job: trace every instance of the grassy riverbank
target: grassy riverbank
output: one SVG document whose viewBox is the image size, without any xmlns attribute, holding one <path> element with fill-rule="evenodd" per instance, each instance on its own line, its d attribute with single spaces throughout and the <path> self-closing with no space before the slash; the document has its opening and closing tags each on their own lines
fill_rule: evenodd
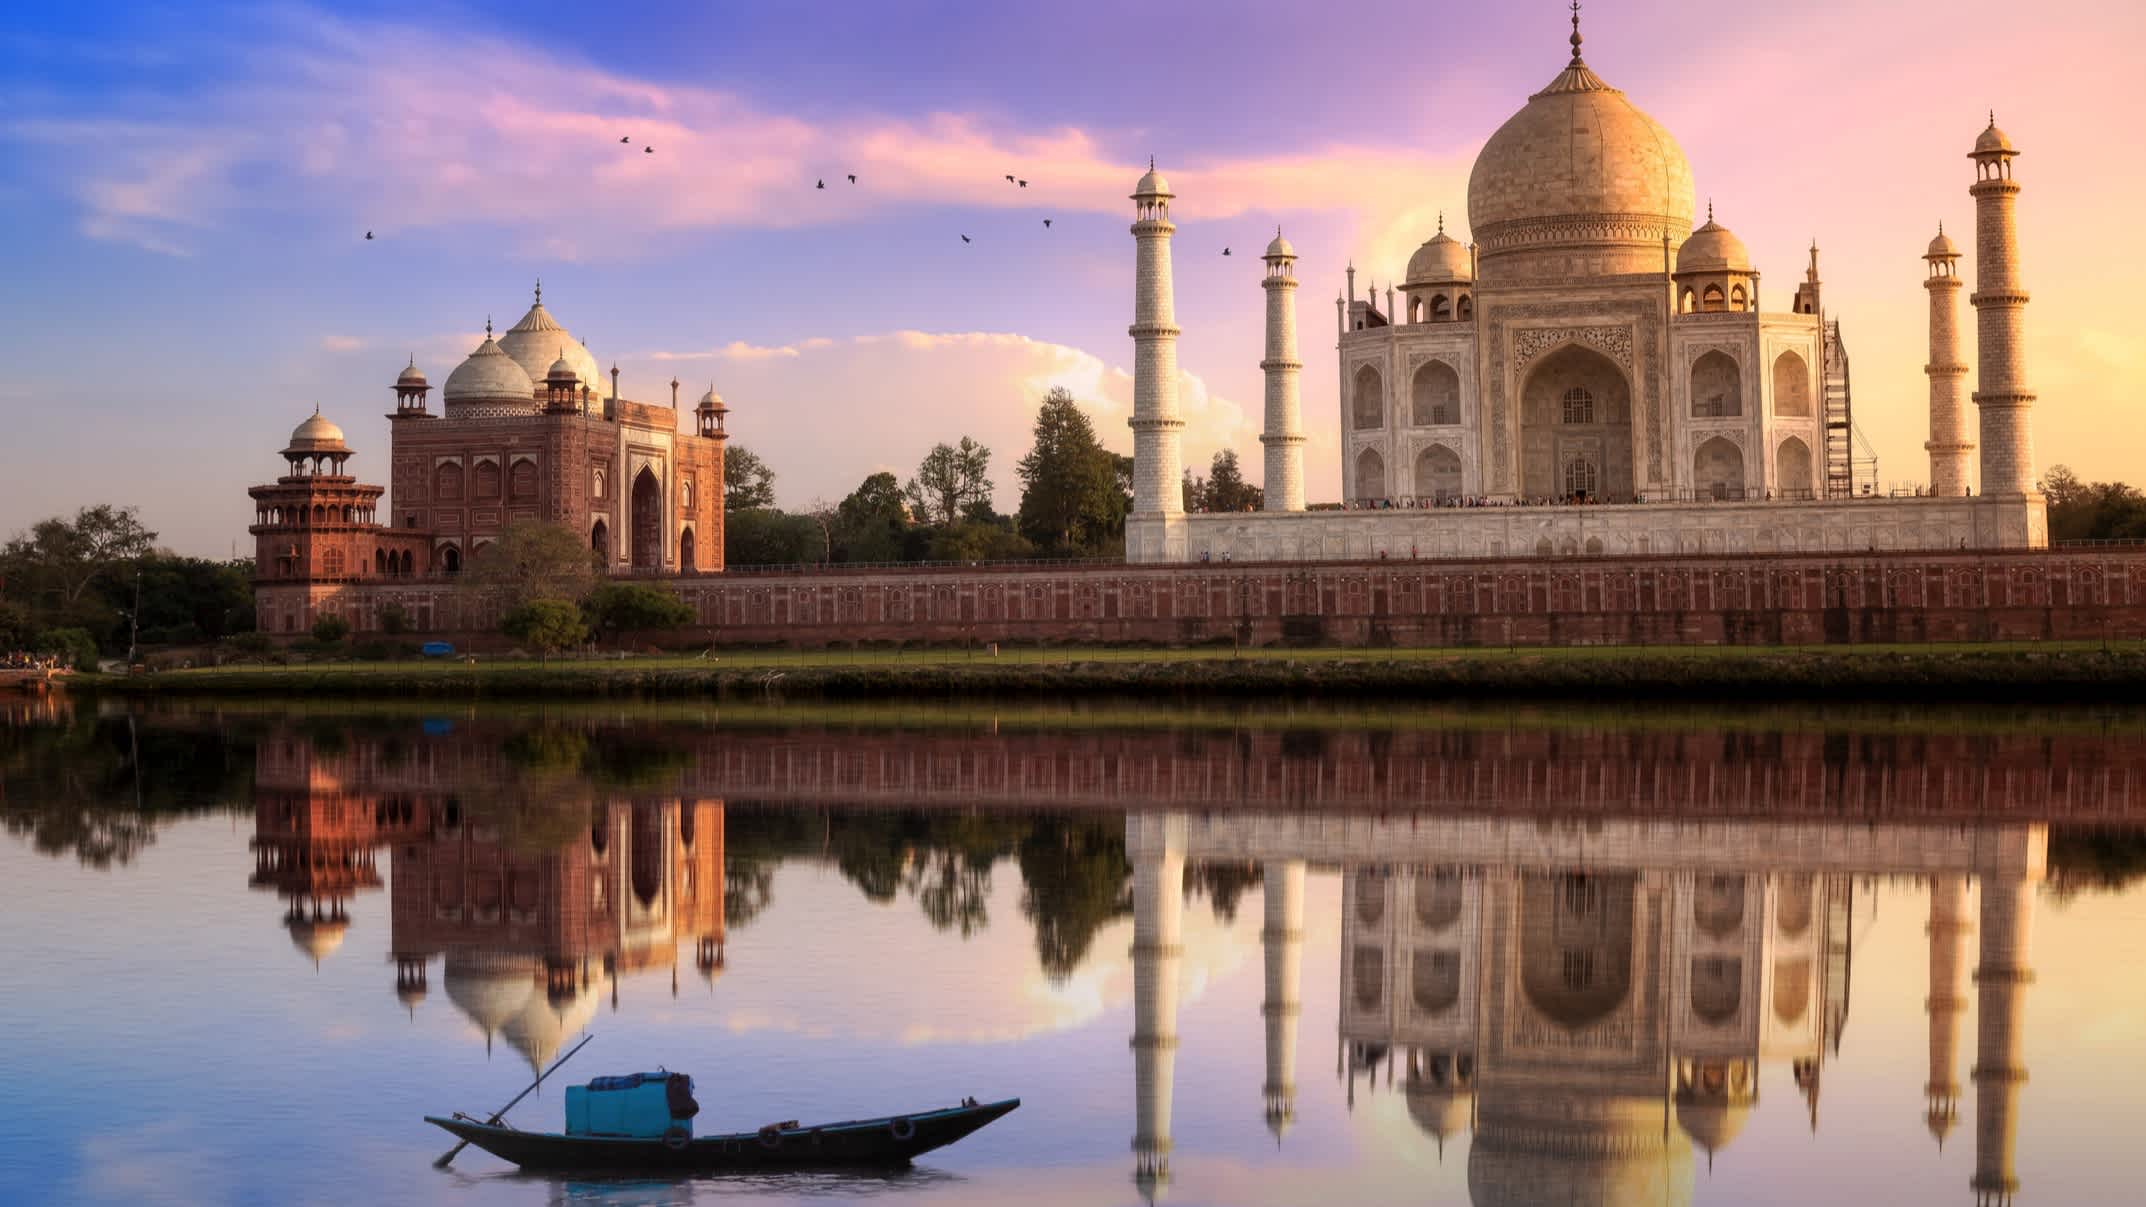
<svg viewBox="0 0 2146 1207">
<path fill-rule="evenodd" d="M 2009 643 L 2003 644 L 1794 647 L 1583 647 L 1552 649 L 1054 649 L 886 651 L 748 651 L 711 656 L 633 657 L 619 660 L 335 663 L 195 669 L 122 678 L 90 676 L 73 681 L 78 689 L 125 694 L 228 696 L 605 697 L 666 696 L 873 699 L 962 696 L 1401 697 L 1458 698 L 1493 696 L 1809 699 L 2132 701 L 2146 696 L 2146 648 L 2095 643 Z"/>
</svg>

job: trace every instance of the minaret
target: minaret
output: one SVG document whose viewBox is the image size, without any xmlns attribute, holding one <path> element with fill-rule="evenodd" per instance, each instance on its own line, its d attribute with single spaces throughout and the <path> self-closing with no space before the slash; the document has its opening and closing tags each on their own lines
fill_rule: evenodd
<svg viewBox="0 0 2146 1207">
<path fill-rule="evenodd" d="M 1302 365 L 1298 353 L 1295 304 L 1294 250 L 1277 227 L 1277 235 L 1265 250 L 1266 331 L 1265 356 L 1261 363 L 1265 387 L 1265 430 L 1260 438 L 1265 450 L 1264 509 L 1270 511 L 1304 511 L 1303 446 L 1305 439 L 1301 430 L 1300 372 Z"/>
<path fill-rule="evenodd" d="M 1136 1159 L 1134 1181 L 1144 1196 L 1152 1199 L 1157 1188 L 1168 1181 L 1180 970 L 1184 859 L 1184 820 L 1170 815 L 1135 815 L 1128 819 L 1128 851 L 1133 863 L 1135 1015 L 1131 1041 L 1136 1063 L 1136 1132 L 1131 1144 Z"/>
<path fill-rule="evenodd" d="M 1957 308 L 1961 280 L 1958 275 L 1959 249 L 1940 227 L 1924 258 L 1929 266 L 1925 286 L 1929 294 L 1929 361 L 1925 368 L 1929 379 L 1929 439 L 1925 446 L 1930 459 L 1930 488 L 1932 497 L 1961 497 L 1969 487 L 1968 457 L 1974 446 L 1968 435 L 1964 389 L 1967 366 L 1960 360 Z"/>
<path fill-rule="evenodd" d="M 1962 1017 L 1967 1005 L 1967 938 L 1975 927 L 1966 919 L 1967 885 L 1963 874 L 1947 874 L 1931 877 L 1928 931 L 1929 950 L 1928 993 L 1925 1005 L 1928 1018 L 1929 1061 L 1926 1124 L 1941 1148 L 1957 1121 L 1959 1086 L 1956 1071 Z"/>
<path fill-rule="evenodd" d="M 1973 977 L 1977 990 L 1977 1057 L 1971 1076 L 1976 1092 L 1975 1170 L 1971 1183 L 1977 1207 L 2009 1207 L 2019 1187 L 2014 1164 L 2019 1095 L 2028 1077 L 2023 1058 L 2025 989 L 2035 979 L 2028 963 L 2039 861 L 2035 859 L 2026 870 L 2015 867 L 1982 875 L 1980 889 L 1980 960 Z"/>
<path fill-rule="evenodd" d="M 1978 388 L 1971 397 L 1979 409 L 1980 478 L 1982 494 L 1993 497 L 2022 497 L 2036 490 L 2030 412 L 2035 396 L 2026 385 L 2024 358 L 2024 308 L 2029 298 L 2021 283 L 2016 230 L 2016 200 L 2019 188 L 2013 178 L 2011 160 L 2019 153 L 1994 123 L 1993 113 L 1989 127 L 1979 136 L 1969 157 L 1976 162 L 1977 180 L 1970 188 L 1977 210 L 1977 290 L 1969 297 L 1978 314 Z"/>
<path fill-rule="evenodd" d="M 1132 197 L 1136 204 L 1136 220 L 1131 229 L 1137 244 L 1135 323 L 1128 329 L 1135 341 L 1134 414 L 1129 423 L 1134 432 L 1134 516 L 1175 516 L 1183 513 L 1181 435 L 1183 424 L 1179 411 L 1176 341 L 1180 331 L 1175 324 L 1170 241 L 1175 229 L 1169 219 L 1169 202 L 1174 196 L 1151 162 L 1150 170 L 1141 178 Z"/>
<path fill-rule="evenodd" d="M 1263 1090 L 1266 1123 L 1278 1141 L 1294 1120 L 1296 1049 L 1300 1001 L 1305 863 L 1299 859 L 1266 865 L 1264 878 L 1265 914 L 1262 937 L 1265 965 L 1265 997 L 1262 1007 L 1266 1038 L 1266 1078 Z"/>
</svg>

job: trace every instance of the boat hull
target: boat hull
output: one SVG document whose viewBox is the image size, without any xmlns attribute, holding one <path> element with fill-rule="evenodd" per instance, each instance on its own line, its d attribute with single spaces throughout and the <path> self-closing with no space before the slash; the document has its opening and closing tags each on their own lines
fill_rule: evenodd
<svg viewBox="0 0 2146 1207">
<path fill-rule="evenodd" d="M 743 1170 L 884 1167 L 904 1165 L 920 1155 L 959 1140 L 1019 1107 L 1019 1098 L 905 1115 L 775 1130 L 704 1136 L 673 1144 L 662 1140 L 530 1132 L 463 1119 L 426 1116 L 425 1120 L 502 1159 L 528 1170 L 642 1173 L 705 1173 Z"/>
</svg>

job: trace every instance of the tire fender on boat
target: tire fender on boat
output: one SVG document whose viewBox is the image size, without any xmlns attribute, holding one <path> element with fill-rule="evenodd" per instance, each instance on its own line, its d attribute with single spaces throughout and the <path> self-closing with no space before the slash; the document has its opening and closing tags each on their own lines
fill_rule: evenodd
<svg viewBox="0 0 2146 1207">
<path fill-rule="evenodd" d="M 674 1126 L 669 1128 L 663 1133 L 662 1141 L 666 1148 L 676 1151 L 683 1150 L 689 1145 L 691 1140 L 690 1133 L 683 1127 Z"/>
<path fill-rule="evenodd" d="M 890 1124 L 890 1133 L 896 1141 L 905 1141 L 912 1138 L 915 1133 L 915 1127 L 913 1121 L 907 1117 L 895 1117 Z"/>
</svg>

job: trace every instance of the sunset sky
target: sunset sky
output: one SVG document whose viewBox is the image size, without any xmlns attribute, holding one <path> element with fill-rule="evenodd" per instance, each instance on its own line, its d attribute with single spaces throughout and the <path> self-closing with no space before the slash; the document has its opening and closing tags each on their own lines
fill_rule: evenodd
<svg viewBox="0 0 2146 1207">
<path fill-rule="evenodd" d="M 1152 153 L 1177 191 L 1177 300 L 1190 463 L 1235 446 L 1257 478 L 1262 311 L 1257 252 L 1279 223 L 1298 248 L 1309 497 L 1339 495 L 1331 304 L 1349 259 L 1382 289 L 1438 220 L 1465 237 L 1467 172 L 1483 141 L 1566 61 L 1563 3 L 1156 4 L 579 4 L 12 5 L 0 21 L 0 225 L 8 252 L 0 312 L 17 368 L 1 377 L 0 536 L 91 501 L 133 503 L 176 550 L 220 557 L 246 536 L 248 485 L 274 477 L 284 437 L 317 404 L 348 431 L 360 477 L 384 482 L 390 382 L 411 355 L 438 386 L 492 320 L 513 323 L 541 276 L 548 308 L 644 401 L 716 387 L 733 408 L 730 430 L 774 465 L 782 504 L 839 498 L 875 469 L 908 475 L 931 443 L 970 433 L 994 448 L 1000 506 L 1011 508 L 1036 398 L 1061 383 L 1089 405 L 1108 444 L 1130 449 L 1131 186 Z M 1704 202 L 1752 248 L 1765 310 L 1785 310 L 1815 236 L 1827 294 L 1853 357 L 1856 415 L 1886 484 L 1927 475 L 1923 248 L 1936 229 L 1972 230 L 1968 149 L 1992 109 L 2017 145 L 2037 460 L 2096 478 L 2146 479 L 2137 392 L 2146 364 L 2138 313 L 2141 94 L 2135 80 L 2146 9 L 2131 0 L 1888 2 L 1829 0 L 1765 7 L 1594 0 L 1583 13 L 1587 62 L 1679 137 Z"/>
</svg>

